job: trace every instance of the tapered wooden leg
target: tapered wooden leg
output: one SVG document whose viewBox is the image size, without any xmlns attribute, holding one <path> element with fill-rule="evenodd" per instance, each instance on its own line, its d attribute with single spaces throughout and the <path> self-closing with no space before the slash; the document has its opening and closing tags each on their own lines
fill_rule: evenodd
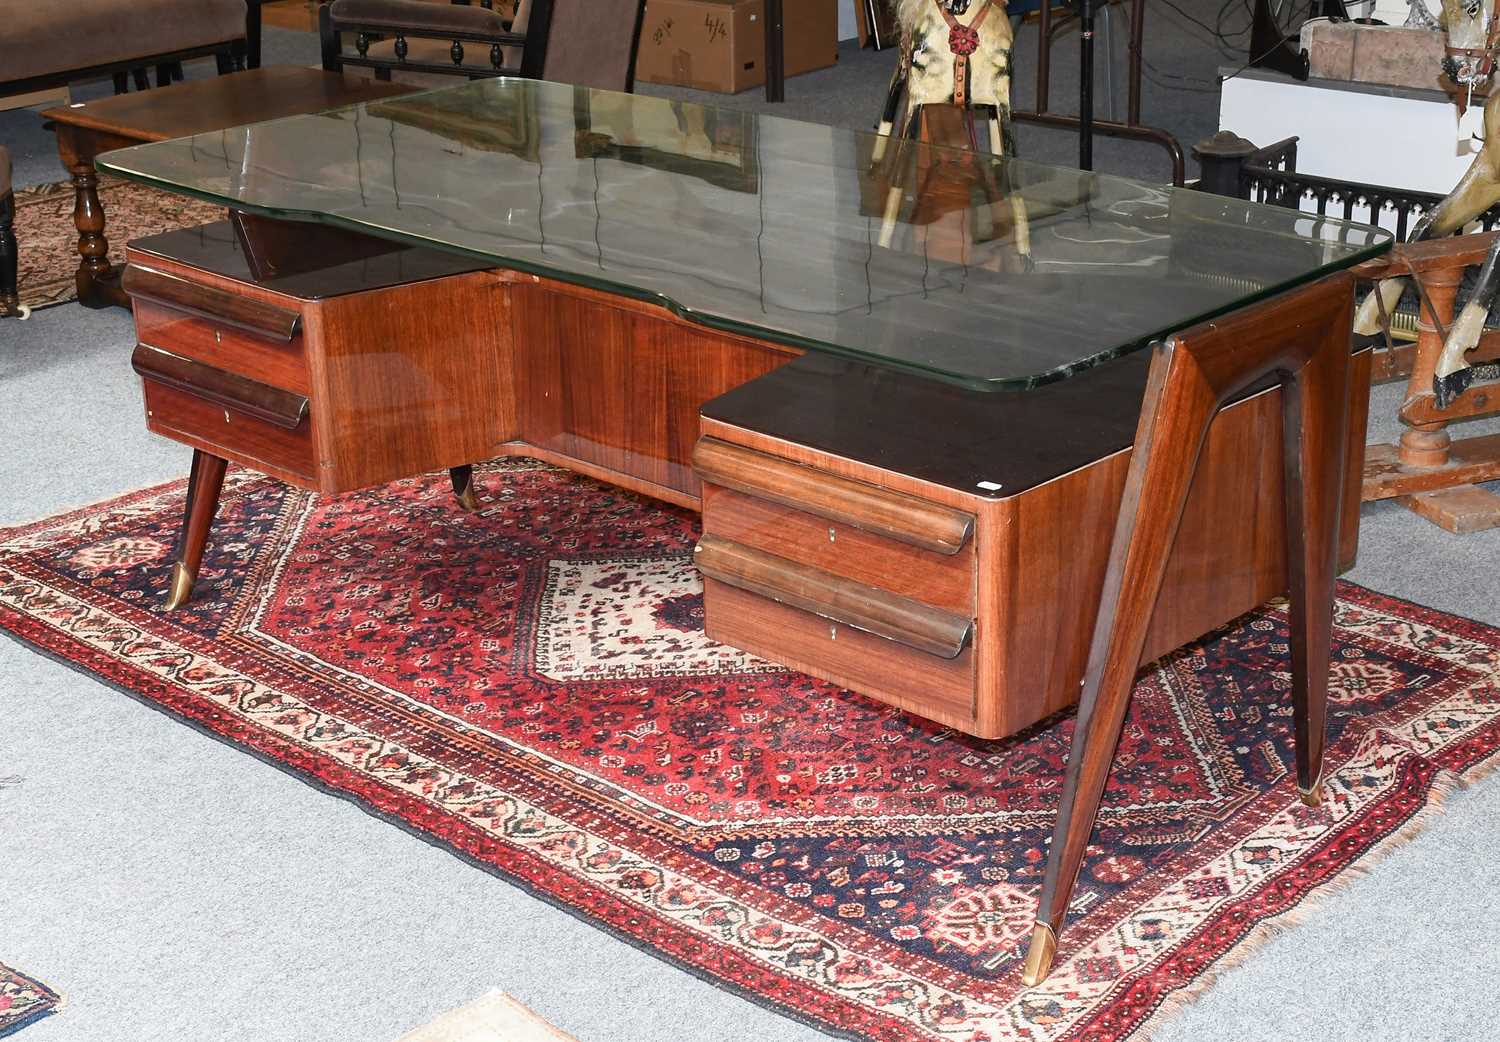
<svg viewBox="0 0 1500 1042">
<path fill-rule="evenodd" d="M 1155 347 L 1133 455 L 1119 514 L 1085 674 L 1076 724 L 1034 932 L 1022 976 L 1027 985 L 1036 985 L 1049 974 L 1057 940 L 1094 822 L 1121 730 L 1152 613 L 1204 437 L 1217 406 L 1217 398 L 1183 348 L 1172 341 Z"/>
<path fill-rule="evenodd" d="M 1339 337 L 1332 346 L 1313 355 L 1304 366 L 1283 382 L 1284 488 L 1296 764 L 1299 793 L 1305 804 L 1316 807 L 1322 800 L 1322 770 L 1342 496 L 1345 434 L 1349 392 L 1348 350 Z"/>
<path fill-rule="evenodd" d="M 462 507 L 470 511 L 478 511 L 479 505 L 473 481 L 473 469 L 471 465 L 464 465 L 450 469 L 450 477 L 456 498 Z"/>
<path fill-rule="evenodd" d="M 227 460 L 199 450 L 194 450 L 187 493 L 184 522 L 179 537 L 169 593 L 164 608 L 169 611 L 180 608 L 191 596 L 219 500 L 227 464 Z"/>
<path fill-rule="evenodd" d="M 1343 470 L 1353 283 L 1349 276 L 1336 276 L 1226 319 L 1188 331 L 1155 348 L 1094 629 L 1070 755 L 1035 926 L 1022 976 L 1027 985 L 1039 984 L 1050 972 L 1066 911 L 1098 811 L 1159 592 L 1209 423 L 1225 399 L 1265 375 L 1279 372 L 1283 378 L 1288 574 L 1291 597 L 1293 691 L 1299 789 L 1315 794 L 1320 773 Z"/>
</svg>

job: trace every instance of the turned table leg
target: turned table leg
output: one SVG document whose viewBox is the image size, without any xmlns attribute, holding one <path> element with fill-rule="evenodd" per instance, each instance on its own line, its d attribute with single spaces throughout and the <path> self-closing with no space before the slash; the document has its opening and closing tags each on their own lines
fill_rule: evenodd
<svg viewBox="0 0 1500 1042">
<path fill-rule="evenodd" d="M 1412 373 L 1408 383 L 1407 400 L 1432 393 L 1434 371 L 1444 345 L 1442 331 L 1451 327 L 1454 319 L 1454 304 L 1462 275 L 1462 269 L 1448 268 L 1431 271 L 1422 276 L 1423 293 L 1420 308 L 1417 343 Z M 1401 435 L 1399 443 L 1399 460 L 1403 466 L 1411 468 L 1436 468 L 1448 464 L 1452 438 L 1441 421 L 1410 425 Z"/>
<path fill-rule="evenodd" d="M 98 196 L 98 176 L 90 157 L 74 164 L 71 171 L 75 195 L 74 221 L 79 234 L 78 251 L 81 259 L 75 278 L 79 301 L 87 307 L 102 307 L 112 302 L 101 298 L 101 285 L 111 272 L 108 256 L 108 243 L 105 234 L 105 214 Z"/>
<path fill-rule="evenodd" d="M 13 194 L 8 188 L 0 192 L 0 317 L 20 314 L 17 279 L 19 256 L 18 245 L 13 226 L 15 211 Z M 9 181 L 9 169 L 0 170 L 0 178 Z M 0 150 L 0 163 L 9 163 L 9 157 Z"/>
<path fill-rule="evenodd" d="M 187 602 L 191 596 L 219 500 L 227 464 L 225 459 L 194 449 L 186 500 L 184 523 L 179 535 L 169 592 L 164 608 L 169 611 L 177 609 Z"/>
<path fill-rule="evenodd" d="M 1039 984 L 1051 971 L 1059 934 L 1094 825 L 1178 527 L 1210 423 L 1225 399 L 1270 373 L 1283 380 L 1285 507 L 1292 636 L 1291 647 L 1298 786 L 1305 802 L 1316 802 L 1320 780 L 1343 471 L 1353 293 L 1352 276 L 1335 276 L 1220 321 L 1191 329 L 1156 346 L 1097 613 L 1071 750 L 1036 921 L 1022 976 L 1027 985 Z"/>
</svg>

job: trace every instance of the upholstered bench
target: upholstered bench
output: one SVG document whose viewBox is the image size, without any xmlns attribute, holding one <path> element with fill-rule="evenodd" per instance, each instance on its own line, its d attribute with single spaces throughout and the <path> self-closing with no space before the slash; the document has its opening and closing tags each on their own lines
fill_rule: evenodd
<svg viewBox="0 0 1500 1042">
<path fill-rule="evenodd" d="M 68 0 L 64 3 L 38 3 L 31 0 L 0 0 L 0 97 L 30 93 L 151 66 L 170 66 L 188 59 L 216 56 L 221 70 L 259 64 L 260 0 Z"/>
</svg>

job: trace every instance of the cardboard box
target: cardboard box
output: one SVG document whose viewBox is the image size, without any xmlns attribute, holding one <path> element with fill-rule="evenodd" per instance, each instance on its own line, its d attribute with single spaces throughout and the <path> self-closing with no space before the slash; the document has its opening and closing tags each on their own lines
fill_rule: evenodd
<svg viewBox="0 0 1500 1042">
<path fill-rule="evenodd" d="M 733 94 L 765 84 L 764 0 L 648 0 L 637 57 L 636 76 L 637 81 L 682 86 Z M 785 65 L 787 78 L 837 63 L 838 55 L 838 0 L 784 0 Z"/>
<path fill-rule="evenodd" d="M 1310 20 L 1301 27 L 1300 44 L 1309 55 L 1310 75 L 1314 77 L 1404 87 L 1440 89 L 1440 67 L 1445 51 L 1443 33 L 1431 30 L 1389 26 L 1368 26 L 1349 22 L 1335 23 L 1322 20 Z"/>
</svg>

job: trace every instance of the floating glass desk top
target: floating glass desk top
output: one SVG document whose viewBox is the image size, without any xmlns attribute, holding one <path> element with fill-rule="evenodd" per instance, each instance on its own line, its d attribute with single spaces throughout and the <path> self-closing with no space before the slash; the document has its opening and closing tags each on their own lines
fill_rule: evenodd
<svg viewBox="0 0 1500 1042">
<path fill-rule="evenodd" d="M 1381 229 L 1206 194 L 707 106 L 528 80 L 488 79 L 348 108 L 123 149 L 99 157 L 98 166 L 111 173 L 262 215 L 332 224 L 414 244 L 458 251 L 513 269 L 658 303 L 704 326 L 922 373 L 980 390 L 1017 390 L 1049 382 L 1214 316 L 1377 255 L 1392 241 Z"/>
</svg>

